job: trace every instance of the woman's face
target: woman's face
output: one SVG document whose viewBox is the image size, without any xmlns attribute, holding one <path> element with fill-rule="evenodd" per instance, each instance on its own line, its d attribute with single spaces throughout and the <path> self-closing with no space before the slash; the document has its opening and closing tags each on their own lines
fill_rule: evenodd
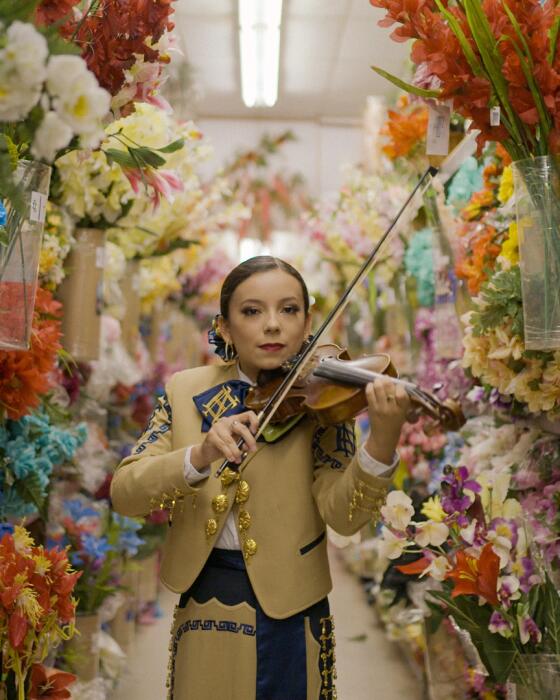
<svg viewBox="0 0 560 700">
<path fill-rule="evenodd" d="M 305 315 L 303 292 L 299 281 L 293 276 L 281 269 L 274 269 L 269 271 L 256 273 L 237 286 L 230 300 L 228 320 L 221 318 L 220 329 L 222 337 L 235 346 L 242 371 L 255 381 L 260 370 L 277 368 L 286 360 L 298 352 L 309 331 L 311 319 Z"/>
</svg>

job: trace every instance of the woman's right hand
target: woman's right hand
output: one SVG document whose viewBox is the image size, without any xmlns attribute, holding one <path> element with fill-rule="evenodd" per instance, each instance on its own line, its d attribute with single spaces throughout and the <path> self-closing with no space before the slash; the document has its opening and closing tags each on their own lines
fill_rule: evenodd
<svg viewBox="0 0 560 700">
<path fill-rule="evenodd" d="M 236 415 L 222 418 L 215 422 L 207 433 L 203 442 L 192 447 L 190 460 L 195 469 L 201 470 L 217 459 L 224 458 L 231 462 L 238 464 L 242 461 L 242 452 L 246 451 L 253 452 L 257 449 L 256 441 L 254 437 L 258 429 L 258 417 L 253 411 L 247 411 Z M 240 450 L 237 446 L 240 437 L 244 440 Z"/>
</svg>

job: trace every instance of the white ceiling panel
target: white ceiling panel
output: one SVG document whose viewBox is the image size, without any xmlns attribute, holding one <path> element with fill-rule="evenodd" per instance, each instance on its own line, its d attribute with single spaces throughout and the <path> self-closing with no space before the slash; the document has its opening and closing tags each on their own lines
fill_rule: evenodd
<svg viewBox="0 0 560 700">
<path fill-rule="evenodd" d="M 194 116 L 282 119 L 360 118 L 369 94 L 389 95 L 394 92 L 394 87 L 374 74 L 369 66 L 374 63 L 406 78 L 404 63 L 410 47 L 390 41 L 389 30 L 379 28 L 376 23 L 383 15 L 382 11 L 372 7 L 367 0 L 284 0 L 281 44 L 279 98 L 273 109 L 248 109 L 243 105 L 240 94 L 239 57 L 237 25 L 237 0 L 177 0 L 175 21 L 187 59 L 192 65 L 200 97 L 194 108 Z"/>
<path fill-rule="evenodd" d="M 214 16 L 219 15 L 230 15 L 232 10 L 236 9 L 238 3 L 234 0 L 176 0 L 174 4 L 177 13 L 184 15 Z"/>
<path fill-rule="evenodd" d="M 284 0 L 284 12 L 292 16 L 300 16 L 311 17 L 315 19 L 332 16 L 345 17 L 350 10 L 352 4 L 352 0 Z"/>
</svg>

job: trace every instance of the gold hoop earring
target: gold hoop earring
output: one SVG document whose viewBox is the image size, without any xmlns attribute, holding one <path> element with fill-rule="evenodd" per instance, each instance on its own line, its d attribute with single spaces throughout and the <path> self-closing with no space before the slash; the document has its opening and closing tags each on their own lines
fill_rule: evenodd
<svg viewBox="0 0 560 700">
<path fill-rule="evenodd" d="M 225 361 L 230 361 L 234 360 L 237 354 L 234 345 L 232 344 L 228 341 L 226 341 L 225 344 Z"/>
</svg>

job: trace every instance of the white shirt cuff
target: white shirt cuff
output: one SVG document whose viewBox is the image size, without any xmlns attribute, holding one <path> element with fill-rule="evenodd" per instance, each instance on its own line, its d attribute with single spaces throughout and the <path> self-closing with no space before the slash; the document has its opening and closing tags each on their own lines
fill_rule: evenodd
<svg viewBox="0 0 560 700">
<path fill-rule="evenodd" d="M 210 475 L 210 466 L 205 467 L 202 471 L 197 470 L 192 464 L 190 460 L 191 452 L 193 446 L 189 446 L 186 450 L 184 461 L 184 474 L 186 482 L 189 486 L 193 486 Z"/>
<path fill-rule="evenodd" d="M 366 449 L 364 443 L 359 447 L 358 454 L 358 461 L 361 468 L 369 474 L 373 476 L 388 478 L 392 476 L 400 460 L 399 454 L 395 452 L 391 466 L 378 461 L 371 456 Z"/>
</svg>

